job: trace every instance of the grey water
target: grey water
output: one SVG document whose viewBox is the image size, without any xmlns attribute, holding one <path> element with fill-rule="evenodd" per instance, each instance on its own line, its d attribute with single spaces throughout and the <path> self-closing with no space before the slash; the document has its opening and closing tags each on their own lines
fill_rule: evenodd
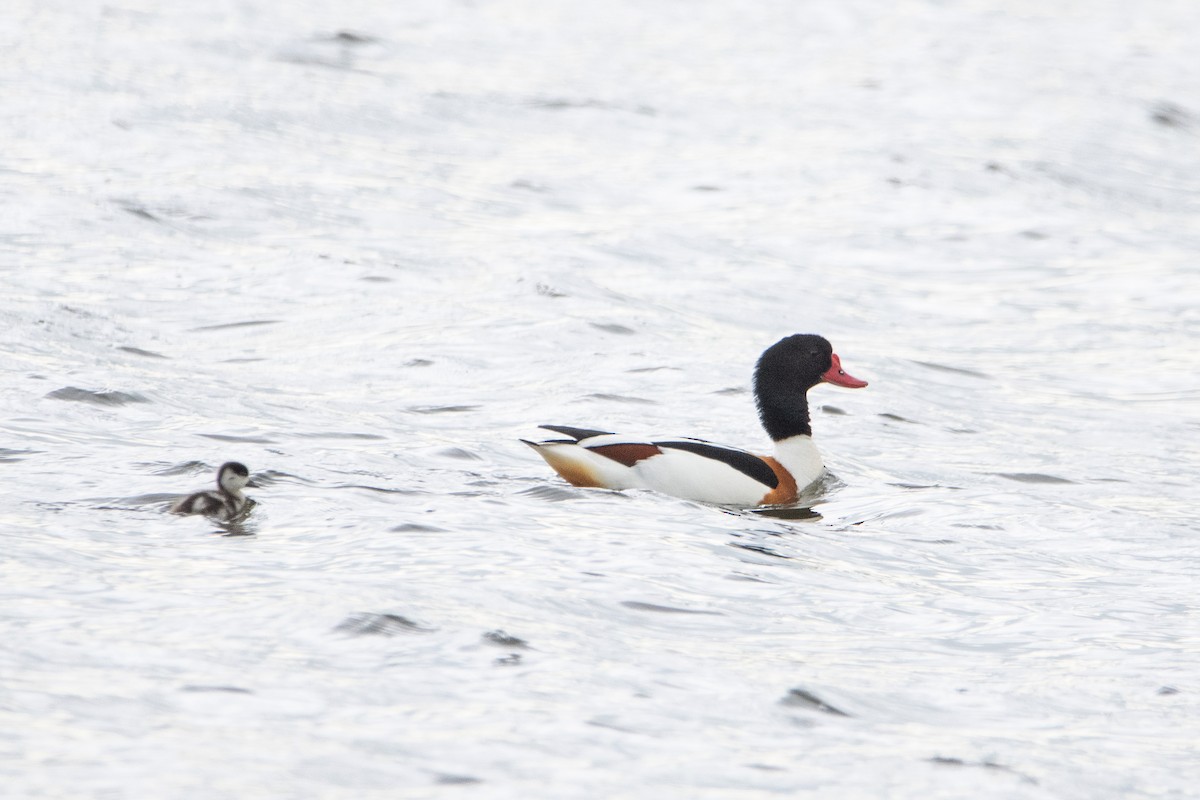
<svg viewBox="0 0 1200 800">
<path fill-rule="evenodd" d="M 18 798 L 528 798 L 1188 798 L 1200 780 L 1200 521 L 1200 267 L 1200 8 L 1189 2 L 760 2 L 300 1 L 15 0 L 0 27 L 0 476 L 0 795 Z M 716 508 L 654 494 L 570 488 L 521 443 L 541 422 L 693 436 L 764 450 L 748 379 L 761 349 L 793 331 L 823 333 L 866 390 L 813 389 L 814 433 L 831 472 L 802 506 L 773 514 Z M 257 507 L 235 526 L 165 514 L 172 497 L 207 486 L 226 459 L 249 465 Z"/>
</svg>

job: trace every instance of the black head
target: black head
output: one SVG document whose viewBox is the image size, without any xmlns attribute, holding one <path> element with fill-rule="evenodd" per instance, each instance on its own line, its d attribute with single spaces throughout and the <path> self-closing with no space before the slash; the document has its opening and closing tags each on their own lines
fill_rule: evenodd
<svg viewBox="0 0 1200 800">
<path fill-rule="evenodd" d="M 833 351 L 831 344 L 821 336 L 812 334 L 796 334 L 784 338 L 766 350 L 758 361 L 754 374 L 755 395 L 763 425 L 774 440 L 778 441 L 799 434 L 811 435 L 806 392 L 820 382 L 827 382 L 850 388 L 862 388 L 868 384 L 849 375 L 841 367 L 840 359 Z"/>
<path fill-rule="evenodd" d="M 795 334 L 784 338 L 766 350 L 758 361 L 755 374 L 756 387 L 765 383 L 778 383 L 793 392 L 798 389 L 805 391 L 822 380 L 822 375 L 828 371 L 832 365 L 833 350 L 831 344 L 822 336 L 811 334 Z"/>
</svg>

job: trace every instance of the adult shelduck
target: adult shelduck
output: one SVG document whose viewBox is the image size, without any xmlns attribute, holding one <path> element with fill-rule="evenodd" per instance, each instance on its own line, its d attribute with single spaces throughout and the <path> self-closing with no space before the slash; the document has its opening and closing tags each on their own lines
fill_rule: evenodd
<svg viewBox="0 0 1200 800">
<path fill-rule="evenodd" d="M 571 438 L 528 442 L 560 476 L 575 486 L 616 489 L 647 488 L 691 500 L 748 507 L 793 502 L 800 491 L 821 476 L 823 464 L 812 437 L 806 392 L 822 381 L 847 388 L 862 388 L 868 384 L 846 373 L 828 341 L 819 335 L 797 334 L 783 338 L 764 352 L 754 370 L 754 392 L 761 422 L 774 442 L 774 456 L 760 456 L 743 450 L 688 437 L 653 439 L 639 439 L 604 431 L 554 425 L 539 426 Z"/>
<path fill-rule="evenodd" d="M 232 521 L 248 511 L 255 504 L 254 500 L 245 496 L 242 492 L 249 482 L 249 473 L 247 467 L 237 462 L 227 462 L 220 467 L 217 473 L 217 491 L 208 490 L 194 493 L 179 500 L 169 509 L 172 513 L 185 515 L 200 514 L 226 521 Z"/>
</svg>

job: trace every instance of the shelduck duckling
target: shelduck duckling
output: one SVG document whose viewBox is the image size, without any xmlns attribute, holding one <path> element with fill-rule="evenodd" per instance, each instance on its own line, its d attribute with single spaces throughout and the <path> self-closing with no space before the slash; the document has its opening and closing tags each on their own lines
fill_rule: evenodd
<svg viewBox="0 0 1200 800">
<path fill-rule="evenodd" d="M 255 501 L 245 496 L 241 491 L 249 483 L 249 473 L 247 467 L 237 462 L 227 462 L 220 467 L 217 473 L 217 490 L 200 491 L 183 498 L 175 503 L 170 509 L 171 513 L 186 515 L 201 514 L 225 521 L 231 521 L 245 513 L 254 505 Z"/>
<path fill-rule="evenodd" d="M 533 442 L 524 440 L 563 478 L 575 486 L 616 489 L 645 488 L 696 501 L 747 507 L 790 503 L 825 470 L 813 440 L 806 391 L 821 382 L 849 388 L 864 388 L 868 383 L 845 373 L 828 340 L 814 334 L 795 334 L 781 340 L 766 350 L 757 363 L 754 375 L 754 392 L 760 420 L 774 442 L 774 456 L 764 456 L 694 438 L 640 439 L 599 430 L 553 425 L 539 426 L 570 438 Z"/>
</svg>

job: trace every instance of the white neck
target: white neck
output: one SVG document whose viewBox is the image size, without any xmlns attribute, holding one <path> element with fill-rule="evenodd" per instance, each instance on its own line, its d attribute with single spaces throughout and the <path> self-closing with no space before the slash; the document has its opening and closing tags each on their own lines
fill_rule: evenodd
<svg viewBox="0 0 1200 800">
<path fill-rule="evenodd" d="M 810 436 L 801 434 L 775 442 L 775 457 L 783 467 L 787 469 L 795 479 L 798 489 L 802 490 L 822 475 L 824 468 L 819 451 Z"/>
</svg>

